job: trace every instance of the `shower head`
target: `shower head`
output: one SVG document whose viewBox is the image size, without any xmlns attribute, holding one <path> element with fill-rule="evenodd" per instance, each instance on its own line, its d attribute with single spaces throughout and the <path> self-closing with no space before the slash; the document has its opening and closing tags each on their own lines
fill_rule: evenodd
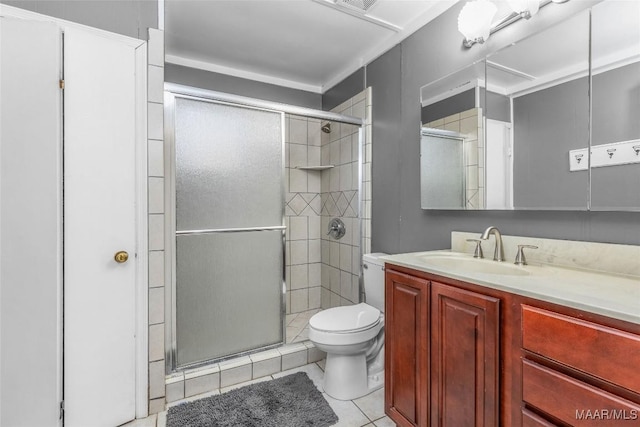
<svg viewBox="0 0 640 427">
<path fill-rule="evenodd" d="M 330 133 L 331 131 L 331 125 L 329 121 L 328 123 L 327 123 L 321 127 L 321 130 L 326 133 Z"/>
</svg>

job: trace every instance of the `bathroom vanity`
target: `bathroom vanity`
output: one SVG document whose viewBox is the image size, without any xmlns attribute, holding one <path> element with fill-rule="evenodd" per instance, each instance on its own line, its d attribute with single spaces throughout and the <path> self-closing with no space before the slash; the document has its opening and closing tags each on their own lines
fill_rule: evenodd
<svg viewBox="0 0 640 427">
<path fill-rule="evenodd" d="M 453 233 L 452 250 L 386 256 L 386 319 L 385 412 L 400 426 L 603 426 L 640 425 L 640 284 L 638 247 L 520 238 L 505 236 L 506 262 L 474 259 L 472 247 L 462 243 L 469 233 Z M 534 242 L 541 248 L 528 254 L 530 265 L 513 266 L 515 244 Z M 576 268 L 576 253 L 582 254 L 597 271 Z M 625 275 L 615 274 L 604 268 L 626 271 Z M 564 251 L 571 243 L 573 251 Z"/>
</svg>

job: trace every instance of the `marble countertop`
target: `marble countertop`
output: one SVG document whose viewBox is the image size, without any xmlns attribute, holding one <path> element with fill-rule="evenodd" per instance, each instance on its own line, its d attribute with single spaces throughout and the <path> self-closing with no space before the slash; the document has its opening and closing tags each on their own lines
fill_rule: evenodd
<svg viewBox="0 0 640 427">
<path fill-rule="evenodd" d="M 447 251 L 428 251 L 391 255 L 380 258 L 385 262 L 476 284 L 490 288 L 508 292 L 630 322 L 640 324 L 640 276 L 624 275 L 535 263 L 518 268 L 528 271 L 528 275 L 513 275 L 491 274 L 446 268 L 428 262 L 429 256 L 451 256 L 472 258 L 472 254 L 458 253 Z M 479 262 L 494 263 L 493 259 L 484 259 Z"/>
</svg>

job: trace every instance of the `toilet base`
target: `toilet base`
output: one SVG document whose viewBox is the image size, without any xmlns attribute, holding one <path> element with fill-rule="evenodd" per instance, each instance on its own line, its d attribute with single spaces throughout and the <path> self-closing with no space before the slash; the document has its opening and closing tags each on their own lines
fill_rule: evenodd
<svg viewBox="0 0 640 427">
<path fill-rule="evenodd" d="M 326 359 L 323 388 L 326 393 L 331 397 L 338 400 L 352 400 L 366 395 L 380 388 L 384 385 L 384 373 L 383 366 L 373 363 L 368 366 L 366 358 L 366 352 L 362 352 L 357 354 L 345 355 L 328 353 Z"/>
</svg>

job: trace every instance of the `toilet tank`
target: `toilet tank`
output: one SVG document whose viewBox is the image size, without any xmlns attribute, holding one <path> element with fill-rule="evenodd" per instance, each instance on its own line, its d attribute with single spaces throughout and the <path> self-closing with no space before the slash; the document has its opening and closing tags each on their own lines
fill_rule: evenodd
<svg viewBox="0 0 640 427">
<path fill-rule="evenodd" d="M 384 274 L 384 261 L 378 258 L 389 254 L 383 253 L 363 254 L 363 275 L 366 303 L 384 312 L 385 277 Z"/>
</svg>

